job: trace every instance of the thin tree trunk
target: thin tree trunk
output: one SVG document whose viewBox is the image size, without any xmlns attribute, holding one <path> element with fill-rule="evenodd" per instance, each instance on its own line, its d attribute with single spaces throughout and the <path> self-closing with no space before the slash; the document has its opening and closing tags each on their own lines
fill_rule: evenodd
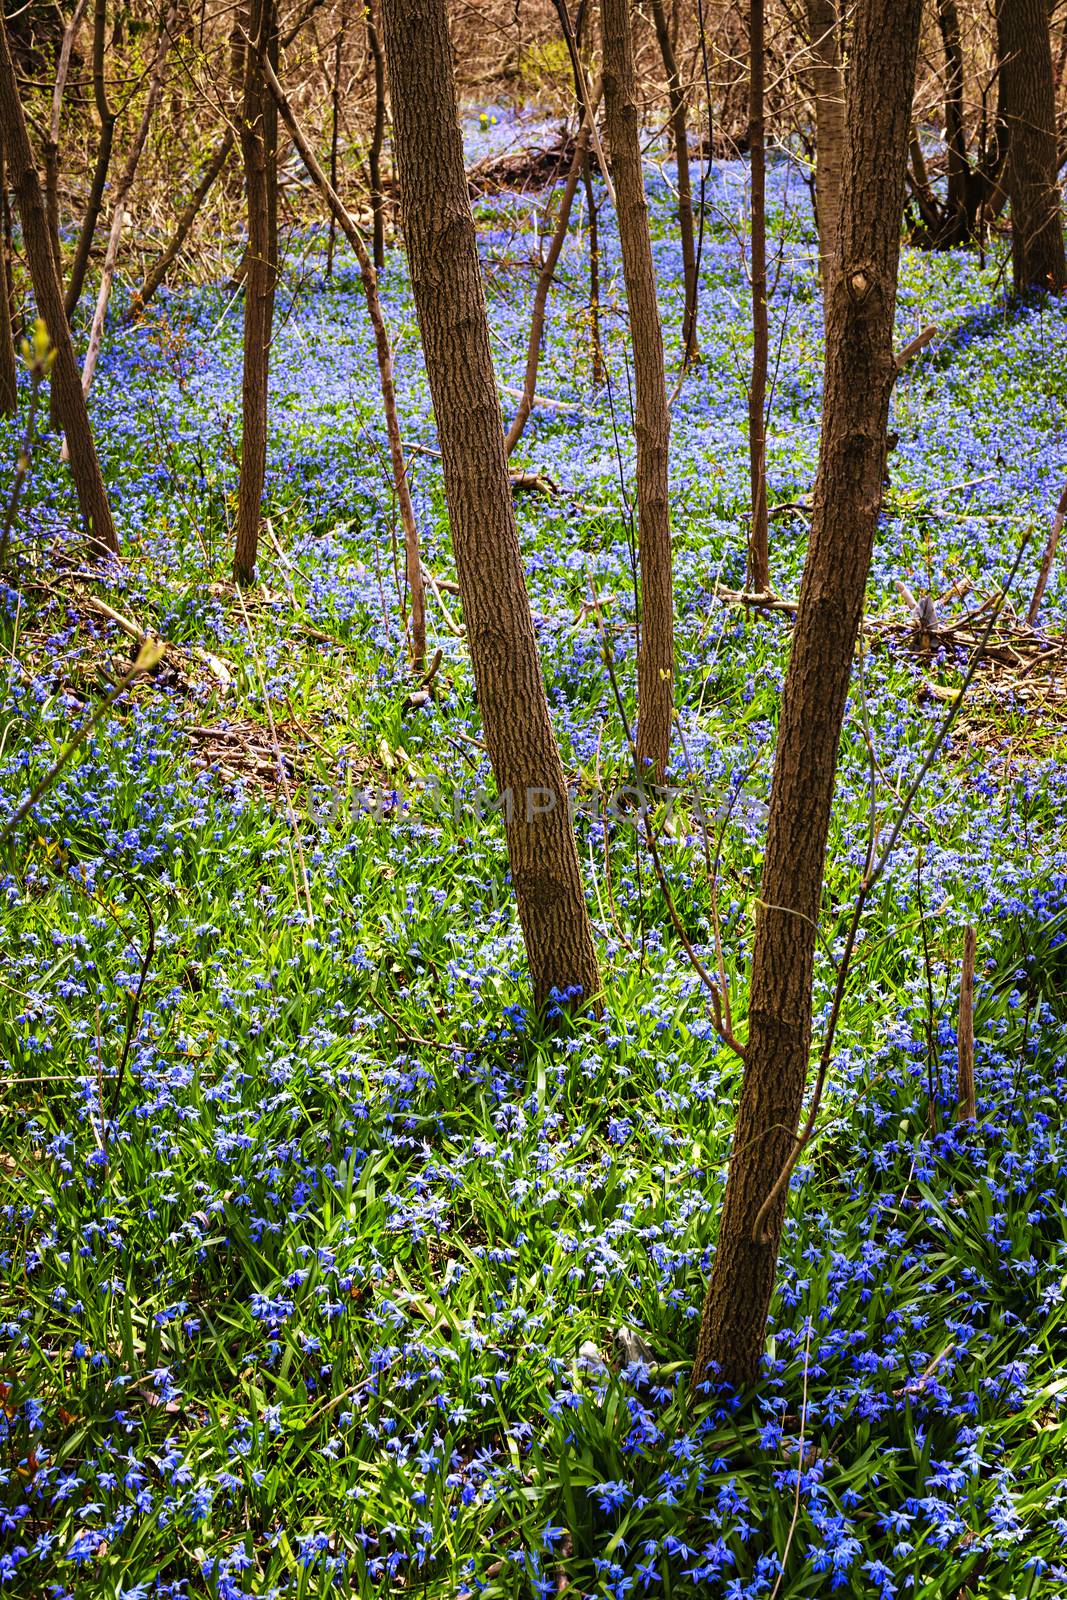
<svg viewBox="0 0 1067 1600">
<path fill-rule="evenodd" d="M 106 45 L 106 0 L 95 0 L 92 69 L 94 98 L 100 129 L 97 156 L 86 209 L 76 246 L 65 298 L 65 309 L 68 320 L 72 318 L 79 302 L 91 253 L 109 170 L 114 140 L 116 117 L 108 102 L 104 72 Z"/>
<path fill-rule="evenodd" d="M 91 386 L 102 342 L 104 327 L 129 197 L 162 87 L 164 67 L 170 43 L 171 31 L 175 18 L 175 9 L 171 3 L 164 18 L 158 39 L 149 86 L 140 121 L 113 196 L 113 213 L 90 334 L 82 371 L 82 388 L 87 395 Z"/>
<path fill-rule="evenodd" d="M 0 127 L 10 166 L 12 184 L 22 223 L 23 239 L 37 306 L 56 352 L 51 377 L 59 416 L 69 444 L 72 473 L 87 534 L 93 547 L 117 554 L 117 542 L 106 491 L 95 449 L 52 250 L 45 203 L 27 131 L 5 27 L 0 28 Z"/>
<path fill-rule="evenodd" d="M 763 0 L 750 0 L 749 21 L 750 87 L 749 114 L 749 136 L 751 204 L 751 281 L 753 342 L 748 404 L 751 510 L 749 531 L 747 586 L 755 593 L 766 593 L 770 588 L 766 463 L 766 409 L 769 351 L 767 291 L 764 7 Z"/>
<path fill-rule="evenodd" d="M 583 121 L 579 131 L 571 164 L 561 197 L 553 235 L 538 279 L 533 306 L 522 397 L 506 436 L 505 447 L 509 458 L 522 435 L 534 404 L 538 367 L 544 328 L 547 299 L 566 236 L 577 187 L 588 151 L 590 134 L 588 121 Z M 598 88 L 594 93 L 593 114 L 601 94 Z"/>
<path fill-rule="evenodd" d="M 815 186 L 819 236 L 820 268 L 825 316 L 828 303 L 840 208 L 845 126 L 845 92 L 840 43 L 840 28 L 836 0 L 806 0 L 811 58 L 810 74 L 815 110 L 816 138 L 816 167 Z"/>
<path fill-rule="evenodd" d="M 600 981 L 568 809 L 565 779 L 550 721 L 514 516 L 501 414 L 491 353 L 475 227 L 468 196 L 445 0 L 385 0 L 383 12 L 402 214 L 427 370 L 439 437 L 455 559 L 486 742 L 505 818 L 512 879 L 538 1006 L 555 990 L 599 1007 Z"/>
<path fill-rule="evenodd" d="M 57 58 L 48 135 L 44 148 L 45 184 L 46 206 L 57 274 L 62 280 L 62 257 L 59 234 L 59 209 L 58 194 L 60 137 L 63 105 L 72 54 L 88 0 L 78 0 L 64 32 Z"/>
<path fill-rule="evenodd" d="M 365 16 L 368 47 L 373 66 L 374 86 L 374 108 L 372 138 L 368 153 L 368 166 L 373 227 L 373 259 L 376 270 L 381 271 L 384 267 L 384 200 L 381 172 L 381 160 L 384 142 L 386 115 L 386 81 L 385 62 L 381 44 L 378 4 L 380 0 L 366 0 Z"/>
<path fill-rule="evenodd" d="M 375 338 L 376 355 L 394 484 L 404 534 L 406 576 L 411 602 L 411 650 L 413 665 L 421 670 L 426 657 L 426 634 L 424 588 L 419 539 L 397 411 L 392 351 L 378 293 L 376 272 L 358 228 L 323 171 L 269 62 L 263 63 L 267 85 L 308 173 L 326 200 L 332 218 L 340 225 L 356 256 Z"/>
<path fill-rule="evenodd" d="M 637 754 L 642 771 L 648 769 L 655 783 L 664 781 L 672 729 L 674 662 L 672 561 L 669 520 L 668 479 L 669 424 L 662 338 L 643 177 L 629 0 L 603 0 L 601 8 L 606 125 L 611 157 L 634 362 L 637 506 L 641 594 L 640 644 L 638 658 L 638 709 Z"/>
<path fill-rule="evenodd" d="M 274 0 L 251 0 L 249 37 L 244 59 L 244 88 L 240 135 L 244 160 L 248 221 L 248 247 L 245 283 L 242 397 L 242 440 L 235 549 L 233 567 L 235 581 L 243 586 L 254 582 L 266 471 L 269 365 L 278 259 L 277 222 L 277 113 L 273 97 L 266 92 L 263 62 L 276 66 L 278 39 Z"/>
<path fill-rule="evenodd" d="M 8 253 L 5 239 L 0 236 L 0 415 L 15 415 L 18 406 L 17 373 L 11 312 L 10 286 L 8 279 Z M 7 188 L 6 155 L 3 128 L 0 126 L 0 190 L 6 206 Z"/>
<path fill-rule="evenodd" d="M 605 381 L 605 367 L 601 334 L 601 318 L 599 272 L 600 261 L 598 211 L 593 179 L 593 158 L 588 148 L 581 164 L 588 219 L 589 306 L 588 310 L 592 368 L 591 376 L 594 387 L 599 388 Z"/>
<path fill-rule="evenodd" d="M 964 63 L 959 18 L 955 0 L 938 0 L 937 7 L 938 22 L 945 56 L 945 136 L 948 160 L 947 187 L 947 223 L 959 243 L 967 237 L 967 192 L 970 169 L 967 153 L 964 120 Z"/>
<path fill-rule="evenodd" d="M 1002 109 L 1009 139 L 1004 183 L 1011 204 L 1013 283 L 1017 295 L 1035 287 L 1059 293 L 1067 284 L 1058 166 L 1057 136 L 1049 21 L 1047 0 L 995 0 Z"/>
<path fill-rule="evenodd" d="M 336 193 L 338 183 L 338 160 L 340 117 L 340 81 L 343 57 L 346 18 L 342 8 L 339 19 L 334 55 L 331 89 L 330 185 Z M 330 212 L 327 248 L 326 279 L 332 278 L 337 220 L 331 208 Z"/>
<path fill-rule="evenodd" d="M 837 758 L 852 663 L 883 489 L 889 402 L 895 374 L 893 327 L 909 129 L 922 0 L 857 0 L 847 99 L 847 132 L 839 239 L 828 322 L 821 440 L 812 525 L 781 708 L 751 973 L 749 1031 L 741 1095 L 715 1258 L 700 1325 L 692 1383 L 719 1378 L 739 1388 L 754 1383 L 759 1368 L 786 1207 L 787 1185 L 759 1218 L 794 1147 L 811 1046 L 813 961 Z"/>
<path fill-rule="evenodd" d="M 210 159 L 192 196 L 177 220 L 170 242 L 156 260 L 133 298 L 126 320 L 133 321 L 141 314 L 163 282 L 169 269 L 180 253 L 207 196 L 228 160 L 234 144 L 233 128 L 228 127 Z"/>
<path fill-rule="evenodd" d="M 667 77 L 672 136 L 677 165 L 678 217 L 683 266 L 684 294 L 683 327 L 683 366 L 688 368 L 698 354 L 697 320 L 698 316 L 698 285 L 688 141 L 686 98 L 672 41 L 670 28 L 662 0 L 651 0 L 652 16 L 665 72 Z"/>
</svg>

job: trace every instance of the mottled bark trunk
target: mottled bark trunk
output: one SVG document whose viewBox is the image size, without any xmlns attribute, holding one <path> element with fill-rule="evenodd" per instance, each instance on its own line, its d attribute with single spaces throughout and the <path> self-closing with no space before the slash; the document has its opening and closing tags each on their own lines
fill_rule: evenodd
<svg viewBox="0 0 1067 1600">
<path fill-rule="evenodd" d="M 815 186 L 819 238 L 820 268 L 825 313 L 827 307 L 839 221 L 845 129 L 845 91 L 840 42 L 840 28 L 836 0 L 806 0 L 806 7 L 811 55 L 810 78 L 815 111 L 816 139 L 816 163 Z"/>
<path fill-rule="evenodd" d="M 813 961 L 839 741 L 884 481 L 888 411 L 895 370 L 892 338 L 909 128 L 922 0 L 857 0 L 847 99 L 847 128 L 839 238 L 829 308 L 821 439 L 811 534 L 782 701 L 753 955 L 745 1068 L 717 1248 L 700 1327 L 693 1374 L 694 1386 L 715 1375 L 739 1387 L 751 1384 L 758 1373 L 786 1206 L 785 1188 L 757 1229 L 761 1210 L 793 1149 L 808 1067 L 811 1031 Z"/>
<path fill-rule="evenodd" d="M 600 982 L 568 809 L 564 776 L 550 721 L 515 522 L 474 225 L 467 189 L 445 0 L 384 0 L 383 13 L 403 222 L 427 371 L 438 431 L 455 558 L 485 738 L 505 816 L 512 879 L 538 1005 L 554 990 L 575 991 L 596 1005 Z"/>
<path fill-rule="evenodd" d="M 39 314 L 44 321 L 56 352 L 51 377 L 59 418 L 68 442 L 72 474 L 88 538 L 95 548 L 117 554 L 117 541 L 102 475 L 96 453 L 53 254 L 45 205 L 19 95 L 5 27 L 0 29 L 0 128 L 10 167 L 11 181 L 22 224 L 23 240 Z"/>
<path fill-rule="evenodd" d="M 686 97 L 674 49 L 671 29 L 662 0 L 651 0 L 652 16 L 667 80 L 672 136 L 677 165 L 678 217 L 683 266 L 684 298 L 682 343 L 683 347 L 683 366 L 688 368 L 698 353 L 698 282 L 688 138 Z"/>
<path fill-rule="evenodd" d="M 169 243 L 158 257 L 146 276 L 140 288 L 133 297 L 126 319 L 131 322 L 144 310 L 163 282 L 169 269 L 180 253 L 210 191 L 229 158 L 234 142 L 233 130 L 228 127 L 205 168 L 200 180 L 189 201 L 179 216 Z"/>
<path fill-rule="evenodd" d="M 1057 292 L 1067 286 L 1067 277 L 1061 209 L 1051 43 L 1047 0 L 996 0 L 997 39 L 1001 81 L 1001 106 L 1008 142 L 1004 184 L 1011 204 L 1013 281 L 1016 294 L 1036 287 Z"/>
<path fill-rule="evenodd" d="M 750 88 L 748 137 L 750 156 L 751 224 L 751 280 L 753 341 L 748 403 L 748 418 L 751 510 L 748 541 L 747 588 L 762 594 L 770 589 L 766 463 L 766 407 L 769 349 L 767 289 L 764 0 L 750 0 L 749 21 Z"/>
<path fill-rule="evenodd" d="M 251 0 L 249 38 L 244 60 L 244 89 L 239 131 L 244 162 L 248 221 L 248 248 L 245 284 L 242 397 L 242 439 L 236 535 L 233 569 L 235 582 L 244 585 L 254 582 L 261 522 L 267 451 L 269 364 L 278 258 L 277 221 L 277 110 L 272 96 L 267 92 L 262 65 L 264 58 L 277 65 L 278 39 L 274 0 Z"/>
<path fill-rule="evenodd" d="M 633 353 L 636 449 L 636 488 L 641 589 L 637 748 L 638 762 L 657 783 L 664 780 L 672 731 L 674 658 L 672 564 L 669 519 L 668 482 L 669 426 L 662 337 L 641 159 L 640 132 L 629 0 L 604 0 L 601 7 L 606 128 L 610 151 Z"/>
</svg>

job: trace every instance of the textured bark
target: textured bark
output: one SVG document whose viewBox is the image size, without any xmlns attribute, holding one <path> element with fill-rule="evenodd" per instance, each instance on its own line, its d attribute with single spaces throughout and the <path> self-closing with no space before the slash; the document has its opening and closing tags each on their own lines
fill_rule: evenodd
<svg viewBox="0 0 1067 1600">
<path fill-rule="evenodd" d="M 748 137 L 750 156 L 751 214 L 751 280 L 753 343 L 748 402 L 751 513 L 748 543 L 747 588 L 761 594 L 770 590 L 766 469 L 766 407 L 769 349 L 767 291 L 764 4 L 762 0 L 750 0 L 749 19 L 750 88 Z"/>
<path fill-rule="evenodd" d="M 848 90 L 846 144 L 839 237 L 829 308 L 820 452 L 811 532 L 782 701 L 752 962 L 749 1031 L 741 1096 L 717 1248 L 699 1331 L 692 1381 L 695 1387 L 715 1373 L 739 1388 L 753 1383 L 758 1371 L 786 1207 L 786 1185 L 756 1236 L 757 1218 L 794 1147 L 810 1052 L 813 961 L 837 758 L 851 669 L 883 489 L 889 402 L 895 374 L 892 337 L 909 128 L 922 0 L 857 0 Z"/>
<path fill-rule="evenodd" d="M 815 186 L 824 313 L 828 304 L 833 260 L 838 235 L 845 131 L 845 91 L 840 42 L 840 29 L 836 0 L 805 0 L 811 56 L 810 77 L 815 110 L 816 150 Z"/>
<path fill-rule="evenodd" d="M 0 414 L 13 415 L 17 410 L 18 403 L 14 335 L 11 319 L 10 285 L 8 279 L 8 254 L 5 241 L 0 237 Z M 2 127 L 0 127 L 0 191 L 6 199 L 7 176 L 6 171 L 6 156 Z"/>
<path fill-rule="evenodd" d="M 373 257 L 376 270 L 381 271 L 384 267 L 384 199 L 381 171 L 381 160 L 384 142 L 386 115 L 386 71 L 381 42 L 378 8 L 380 0 L 366 0 L 366 26 L 368 49 L 373 66 L 374 88 L 374 116 L 371 141 L 368 152 L 368 168 L 373 226 Z"/>
<path fill-rule="evenodd" d="M 1016 294 L 1035 287 L 1059 292 L 1067 283 L 1058 168 L 1057 136 L 1050 33 L 1047 0 L 996 0 L 998 57 L 1000 64 L 1002 112 L 1007 131 L 1008 149 L 1004 180 L 1011 207 L 1013 281 Z"/>
<path fill-rule="evenodd" d="M 672 138 L 677 163 L 678 217 L 683 266 L 684 296 L 683 325 L 683 366 L 688 367 L 698 354 L 698 286 L 688 139 L 686 97 L 675 53 L 671 30 L 662 0 L 651 0 L 652 17 L 667 79 Z"/>
<path fill-rule="evenodd" d="M 634 362 L 636 457 L 636 486 L 641 594 L 641 626 L 638 662 L 638 711 L 637 752 L 639 764 L 659 783 L 664 779 L 672 730 L 674 657 L 672 569 L 668 493 L 669 413 L 667 403 L 662 336 L 641 160 L 640 131 L 629 0 L 604 0 L 601 7 L 606 125 L 613 175 Z"/>
<path fill-rule="evenodd" d="M 100 129 L 96 161 L 85 213 L 77 242 L 65 299 L 65 310 L 68 320 L 73 317 L 80 298 L 94 240 L 112 155 L 116 117 L 108 102 L 104 72 L 106 45 L 106 0 L 95 0 L 92 66 L 92 75 L 94 98 Z"/>
<path fill-rule="evenodd" d="M 438 431 L 455 559 L 486 742 L 504 812 L 512 879 L 538 1005 L 554 990 L 578 990 L 596 1005 L 600 982 L 568 810 L 564 776 L 549 717 L 513 510 L 500 407 L 492 361 L 475 228 L 468 197 L 445 0 L 384 0 L 383 13 L 403 222 L 427 371 Z"/>
<path fill-rule="evenodd" d="M 968 179 L 970 175 L 964 120 L 964 61 L 958 12 L 955 0 L 938 0 L 937 12 L 945 59 L 945 134 L 948 160 L 947 181 L 947 209 L 949 222 L 955 229 L 966 228 Z"/>
<path fill-rule="evenodd" d="M 554 231 L 541 270 L 535 292 L 522 396 L 515 415 L 508 429 L 505 442 L 506 453 L 510 456 L 521 437 L 533 408 L 548 295 L 566 236 L 574 199 L 589 145 L 589 124 L 583 120 L 576 143 L 572 161 L 560 200 Z"/>
<path fill-rule="evenodd" d="M 163 74 L 175 18 L 175 9 L 172 3 L 168 8 L 159 33 L 150 81 L 141 117 L 121 173 L 114 189 L 112 218 L 95 308 L 82 370 L 82 386 L 87 395 L 91 386 L 102 341 L 105 322 L 125 219 L 127 203 L 162 88 Z"/>
<path fill-rule="evenodd" d="M 93 546 L 117 554 L 117 540 L 93 439 L 53 255 L 45 205 L 17 87 L 6 27 L 0 29 L 0 128 L 10 167 L 11 181 L 22 224 L 23 241 L 39 312 L 56 352 L 51 377 L 59 417 L 68 442 L 72 473 L 86 532 Z"/>
<path fill-rule="evenodd" d="M 339 148 L 341 75 L 344 47 L 346 18 L 343 6 L 339 16 L 335 45 L 330 95 L 331 109 L 331 130 L 329 179 L 332 189 L 336 192 L 338 184 L 338 154 Z M 327 244 L 326 279 L 332 278 L 337 219 L 331 209 Z"/>
<path fill-rule="evenodd" d="M 156 260 L 133 298 L 126 321 L 135 320 L 149 303 L 164 280 L 170 267 L 179 255 L 208 194 L 228 161 L 234 142 L 233 130 L 228 127 L 205 168 L 200 180 L 189 201 L 179 216 L 169 243 Z"/>
<path fill-rule="evenodd" d="M 59 235 L 59 212 L 58 191 L 59 169 L 59 143 L 65 92 L 73 50 L 85 10 L 86 0 L 78 0 L 74 10 L 66 26 L 57 57 L 48 135 L 44 145 L 45 187 L 46 207 L 57 275 L 62 278 L 62 259 Z"/>
<path fill-rule="evenodd" d="M 248 223 L 248 248 L 245 281 L 242 394 L 242 439 L 236 535 L 233 569 L 235 582 L 245 585 L 254 582 L 261 522 L 267 451 L 269 360 L 278 263 L 277 207 L 277 110 L 272 96 L 267 92 L 263 70 L 264 58 L 277 67 L 278 37 L 274 0 L 251 0 L 249 15 L 249 44 L 244 53 L 244 89 L 239 131 L 244 162 Z"/>
<path fill-rule="evenodd" d="M 411 603 L 411 651 L 413 664 L 417 669 L 425 665 L 426 641 L 424 589 L 418 532 L 398 418 L 391 346 L 378 292 L 376 272 L 358 228 L 326 176 L 269 62 L 263 63 L 267 85 L 308 172 L 330 209 L 331 219 L 340 226 L 356 255 L 375 339 L 376 355 L 394 484 L 405 540 L 405 567 Z"/>
<path fill-rule="evenodd" d="M 589 296 L 588 315 L 591 356 L 591 376 L 594 387 L 598 388 L 604 383 L 606 374 L 601 336 L 600 265 L 598 209 L 593 180 L 593 156 L 587 149 L 582 166 L 582 175 L 588 221 Z"/>
</svg>

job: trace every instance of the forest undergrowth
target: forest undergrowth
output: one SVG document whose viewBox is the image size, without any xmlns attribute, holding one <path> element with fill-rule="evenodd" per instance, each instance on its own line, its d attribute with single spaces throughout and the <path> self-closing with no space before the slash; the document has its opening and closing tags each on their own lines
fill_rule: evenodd
<svg viewBox="0 0 1067 1600">
<path fill-rule="evenodd" d="M 635 646 L 630 383 L 617 241 L 606 205 L 600 216 L 607 385 L 593 388 L 583 224 L 568 243 L 553 294 L 535 412 L 512 463 L 543 483 L 516 496 L 534 616 L 603 965 L 605 1020 L 534 1017 L 461 625 L 433 425 L 402 253 L 391 249 L 382 282 L 429 590 L 430 673 L 411 674 L 403 626 L 403 566 L 369 328 L 353 262 L 341 250 L 327 282 L 321 234 L 289 239 L 273 348 L 267 518 L 257 588 L 240 594 L 229 581 L 240 417 L 240 312 L 230 287 L 171 289 L 131 327 L 114 318 L 90 400 L 125 560 L 115 567 L 87 561 L 54 435 L 36 446 L 4 586 L 0 782 L 9 814 L 153 633 L 171 648 L 118 698 L 5 850 L 3 996 L 0 1584 L 22 1597 L 530 1595 L 1049 1597 L 1067 1593 L 1067 849 L 1067 728 L 1057 659 L 1033 680 L 982 667 L 908 818 L 863 921 L 817 1133 L 796 1172 L 759 1396 L 686 1398 L 695 1327 L 715 1239 L 740 1066 L 720 1042 L 627 792 L 634 779 L 612 677 L 632 718 Z M 698 364 L 677 388 L 671 452 L 678 665 L 671 793 L 658 846 L 671 902 L 693 948 L 714 960 L 716 916 L 735 1023 L 744 1032 L 747 961 L 789 612 L 741 609 L 716 591 L 743 588 L 748 470 L 744 404 L 751 334 L 740 270 L 745 171 L 726 162 L 707 178 Z M 866 605 L 872 621 L 908 618 L 899 583 L 952 619 L 994 595 L 1028 540 L 1009 600 L 1024 615 L 1063 473 L 1067 304 L 1008 305 L 1002 242 L 988 254 L 903 252 L 898 343 L 934 322 L 939 336 L 900 374 L 886 503 Z M 946 634 L 912 644 L 873 628 L 857 662 L 835 805 L 816 982 L 817 1039 L 871 840 L 884 840 L 960 685 L 965 662 Z M 822 334 L 815 238 L 802 177 L 784 162 L 771 169 L 771 571 L 778 594 L 796 597 L 818 444 Z M 532 289 L 551 196 L 504 194 L 476 205 L 504 411 L 521 385 Z M 956 1024 L 963 928 L 977 927 L 976 1124 L 956 1122 Z M 668 168 L 648 173 L 665 340 L 676 366 L 683 298 Z M 1067 621 L 1067 581 L 1054 571 L 1039 622 L 1053 644 Z M 25 416 L 2 428 L 9 481 Z"/>
</svg>

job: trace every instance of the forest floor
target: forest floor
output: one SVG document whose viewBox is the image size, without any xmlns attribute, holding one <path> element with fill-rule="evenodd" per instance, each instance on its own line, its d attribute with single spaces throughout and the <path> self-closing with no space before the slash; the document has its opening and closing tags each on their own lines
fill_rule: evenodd
<svg viewBox="0 0 1067 1600">
<path fill-rule="evenodd" d="M 239 426 L 240 306 L 227 288 L 166 292 L 140 324 L 110 331 L 90 403 L 124 548 L 121 567 L 87 565 L 54 437 L 37 449 L 4 595 L 0 784 L 10 810 L 137 652 L 109 612 L 171 644 L 162 666 L 122 695 L 6 850 L 3 893 L 0 1582 L 17 1596 L 522 1595 L 1041 1597 L 1067 1593 L 1067 850 L 1067 739 L 1057 650 L 1067 615 L 1067 576 L 1056 569 L 1040 617 L 1051 649 L 1028 675 L 1004 661 L 980 669 L 865 914 L 818 1132 L 794 1177 L 765 1370 L 756 1399 L 685 1397 L 695 1325 L 714 1244 L 738 1084 L 632 818 L 611 799 L 631 773 L 604 652 L 633 714 L 634 627 L 629 386 L 617 240 L 605 205 L 600 219 L 608 386 L 592 385 L 583 218 L 552 294 L 537 408 L 513 462 L 559 487 L 516 499 L 537 631 L 564 764 L 584 802 L 576 824 L 606 985 L 606 1020 L 534 1025 L 500 822 L 479 798 L 490 783 L 455 594 L 428 597 L 434 680 L 423 688 L 407 666 L 394 509 L 366 308 L 344 246 L 326 282 L 322 236 L 289 239 L 273 354 L 268 529 L 257 590 L 239 598 L 229 579 Z M 898 582 L 955 618 L 995 594 L 1030 536 L 1010 598 L 1023 615 L 1067 461 L 1067 302 L 1008 307 L 1001 241 L 981 265 L 975 255 L 903 253 L 898 342 L 933 322 L 941 333 L 899 378 L 886 506 L 867 598 L 875 629 L 857 662 L 835 805 L 816 983 L 820 1031 L 870 838 L 884 839 L 960 684 L 964 657 L 950 634 L 914 644 Z M 660 849 L 678 916 L 707 954 L 716 897 L 734 1015 L 744 1030 L 747 960 L 789 614 L 743 611 L 715 593 L 744 582 L 748 291 L 741 260 L 744 169 L 727 164 L 709 176 L 701 287 L 701 362 L 678 388 L 671 445 L 679 674 L 673 817 Z M 796 596 L 818 440 L 822 329 L 810 212 L 801 176 L 781 165 L 771 181 L 773 394 L 768 476 L 775 589 Z M 504 410 L 520 383 L 548 196 L 500 195 L 477 206 Z M 404 264 L 394 249 L 382 280 L 427 567 L 453 578 L 436 443 Z M 956 1124 L 956 1011 L 964 925 L 977 927 L 977 1125 Z M 649 167 L 655 250 L 673 385 L 683 300 L 668 175 Z"/>
</svg>

